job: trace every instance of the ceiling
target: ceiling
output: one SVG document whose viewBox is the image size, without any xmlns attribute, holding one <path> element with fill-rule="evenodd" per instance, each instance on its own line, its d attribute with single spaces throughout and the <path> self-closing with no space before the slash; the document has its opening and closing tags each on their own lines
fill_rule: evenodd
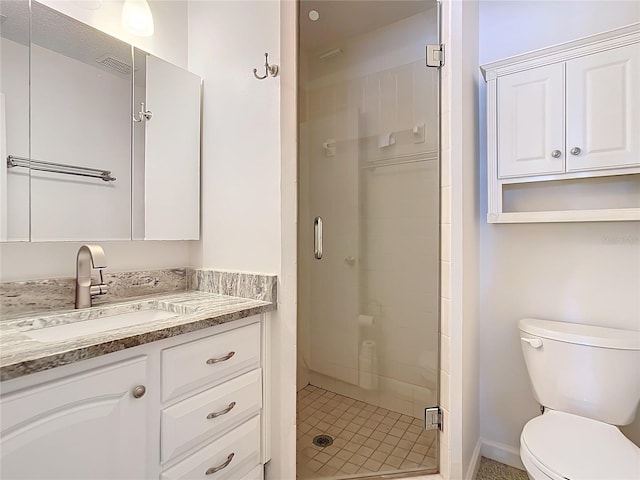
<svg viewBox="0 0 640 480">
<path fill-rule="evenodd" d="M 301 0 L 300 13 L 300 48 L 304 51 L 314 51 L 324 46 L 333 45 L 349 37 L 360 35 L 417 14 L 435 6 L 435 0 Z M 321 15 L 315 23 L 308 18 L 310 10 L 315 10 Z"/>
<path fill-rule="evenodd" d="M 131 62 L 131 48 L 128 44 L 106 34 L 83 23 L 66 16 L 37 2 L 32 2 L 33 15 L 31 22 L 31 41 L 35 44 L 43 47 L 125 79 L 127 74 L 120 73 L 96 61 L 107 56 L 130 66 Z M 0 4 L 0 13 L 6 17 L 0 27 L 0 36 L 24 45 L 29 45 L 29 3 L 23 0 L 3 0 Z"/>
</svg>

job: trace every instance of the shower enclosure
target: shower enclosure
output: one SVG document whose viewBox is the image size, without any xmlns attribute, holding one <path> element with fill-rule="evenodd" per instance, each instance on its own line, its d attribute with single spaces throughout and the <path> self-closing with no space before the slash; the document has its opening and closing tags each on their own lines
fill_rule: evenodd
<svg viewBox="0 0 640 480">
<path fill-rule="evenodd" d="M 418 471 L 428 473 L 438 471 L 437 430 L 425 430 L 425 408 L 438 405 L 439 334 L 439 69 L 426 66 L 427 45 L 438 45 L 438 6 L 433 0 L 343 1 L 302 0 L 299 5 L 299 86 L 298 377 L 297 466 L 298 478 L 346 478 Z"/>
</svg>

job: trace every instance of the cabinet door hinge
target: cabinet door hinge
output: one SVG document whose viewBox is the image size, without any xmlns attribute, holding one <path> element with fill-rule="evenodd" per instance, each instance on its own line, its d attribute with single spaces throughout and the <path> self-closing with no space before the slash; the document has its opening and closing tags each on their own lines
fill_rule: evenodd
<svg viewBox="0 0 640 480">
<path fill-rule="evenodd" d="M 443 427 L 443 417 L 442 412 L 439 406 L 436 406 L 425 408 L 425 429 L 430 430 L 437 429 L 442 431 Z"/>
<path fill-rule="evenodd" d="M 444 44 L 431 44 L 426 46 L 426 66 L 438 68 L 444 66 L 445 62 L 445 49 Z"/>
</svg>

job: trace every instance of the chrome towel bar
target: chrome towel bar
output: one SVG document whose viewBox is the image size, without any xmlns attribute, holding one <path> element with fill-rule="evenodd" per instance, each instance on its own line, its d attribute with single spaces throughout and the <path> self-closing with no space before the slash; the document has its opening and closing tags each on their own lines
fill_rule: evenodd
<svg viewBox="0 0 640 480">
<path fill-rule="evenodd" d="M 11 155 L 7 156 L 7 168 L 20 167 L 29 168 L 33 170 L 65 174 L 95 178 L 99 178 L 106 182 L 113 182 L 117 179 L 111 175 L 111 171 L 72 165 L 61 164 Z"/>
</svg>

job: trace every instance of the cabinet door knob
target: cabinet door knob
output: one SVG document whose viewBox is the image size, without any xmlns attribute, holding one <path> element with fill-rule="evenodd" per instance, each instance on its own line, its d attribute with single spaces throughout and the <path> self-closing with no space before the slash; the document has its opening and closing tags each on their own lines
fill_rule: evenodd
<svg viewBox="0 0 640 480">
<path fill-rule="evenodd" d="M 581 153 L 581 149 L 578 147 L 573 147 L 570 151 L 571 154 L 575 156 L 580 155 Z"/>
<path fill-rule="evenodd" d="M 561 155 L 561 151 L 559 150 L 553 150 L 551 154 L 552 157 L 555 158 L 559 158 Z"/>
<path fill-rule="evenodd" d="M 144 396 L 146 392 L 146 387 L 143 385 L 139 385 L 134 388 L 132 393 L 134 398 L 140 398 Z"/>
<path fill-rule="evenodd" d="M 232 454 L 228 455 L 227 460 L 223 463 L 220 465 L 216 467 L 212 467 L 206 470 L 205 475 L 210 475 L 215 473 L 227 467 L 231 462 L 235 454 L 231 453 Z"/>
</svg>

